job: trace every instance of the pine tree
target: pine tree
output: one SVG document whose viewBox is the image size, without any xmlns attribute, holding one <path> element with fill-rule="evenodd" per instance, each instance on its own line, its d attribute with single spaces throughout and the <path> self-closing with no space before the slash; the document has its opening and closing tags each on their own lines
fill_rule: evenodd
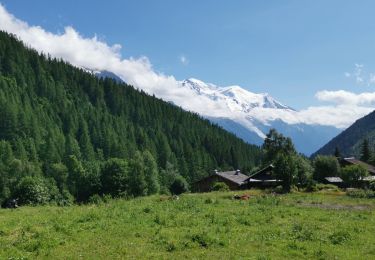
<svg viewBox="0 0 375 260">
<path fill-rule="evenodd" d="M 154 194 L 159 192 L 160 188 L 159 179 L 159 175 L 156 161 L 152 155 L 149 151 L 145 151 L 144 153 L 143 151 L 143 159 L 145 170 L 145 179 L 147 186 L 147 194 L 149 195 Z"/>
<path fill-rule="evenodd" d="M 368 139 L 366 139 L 368 138 L 364 139 L 362 144 L 361 151 L 361 155 L 360 159 L 365 162 L 368 162 L 370 160 L 371 156 L 371 151 L 370 151 Z"/>
</svg>

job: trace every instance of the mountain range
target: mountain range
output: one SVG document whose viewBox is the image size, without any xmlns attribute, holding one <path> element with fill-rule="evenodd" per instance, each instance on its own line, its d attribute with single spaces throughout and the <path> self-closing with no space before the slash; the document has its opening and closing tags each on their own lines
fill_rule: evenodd
<svg viewBox="0 0 375 260">
<path fill-rule="evenodd" d="M 341 129 L 331 126 L 327 126 L 315 124 L 309 124 L 302 122 L 290 123 L 283 119 L 280 114 L 289 116 L 293 116 L 297 111 L 291 107 L 280 102 L 267 93 L 254 93 L 236 85 L 232 86 L 222 87 L 193 78 L 190 78 L 179 82 L 180 88 L 186 91 L 190 91 L 197 98 L 204 98 L 210 101 L 211 106 L 208 106 L 204 109 L 193 107 L 192 111 L 198 113 L 212 122 L 217 124 L 228 131 L 233 133 L 245 141 L 252 144 L 261 145 L 268 131 L 273 127 L 286 136 L 291 137 L 298 151 L 307 155 L 311 155 L 335 136 L 341 132 Z M 93 72 L 99 77 L 110 77 L 118 81 L 120 77 L 107 71 L 101 72 Z M 169 98 L 168 102 L 178 106 L 180 105 L 178 99 Z"/>
</svg>

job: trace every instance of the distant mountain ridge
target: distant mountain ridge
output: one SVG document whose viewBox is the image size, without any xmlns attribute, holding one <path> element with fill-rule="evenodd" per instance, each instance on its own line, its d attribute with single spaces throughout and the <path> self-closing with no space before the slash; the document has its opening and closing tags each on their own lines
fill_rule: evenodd
<svg viewBox="0 0 375 260">
<path fill-rule="evenodd" d="M 336 148 L 338 148 L 342 156 L 353 156 L 358 158 L 360 155 L 361 144 L 366 137 L 369 141 L 370 147 L 374 147 L 375 143 L 375 111 L 359 119 L 348 128 L 344 131 L 335 137 L 317 151 L 311 156 L 315 156 L 319 154 L 326 155 L 333 154 Z"/>
<path fill-rule="evenodd" d="M 278 101 L 267 93 L 253 93 L 238 86 L 221 87 L 213 84 L 207 83 L 197 79 L 192 78 L 181 81 L 181 86 L 190 89 L 199 95 L 204 96 L 227 107 L 227 115 L 218 117 L 210 116 L 204 116 L 209 120 L 221 126 L 249 143 L 261 145 L 265 136 L 270 129 L 274 128 L 285 135 L 292 138 L 298 151 L 308 155 L 315 151 L 334 136 L 342 131 L 336 127 L 309 124 L 303 123 L 289 124 L 280 119 L 269 120 L 265 122 L 262 118 L 262 112 L 265 110 L 275 111 L 282 110 L 286 112 L 295 112 L 296 110 Z"/>
<path fill-rule="evenodd" d="M 311 155 L 315 151 L 342 131 L 338 128 L 314 124 L 298 123 L 290 124 L 277 117 L 265 120 L 263 114 L 264 112 L 279 113 L 280 111 L 292 114 L 297 112 L 295 109 L 280 102 L 267 93 L 254 93 L 236 85 L 222 87 L 211 83 L 207 83 L 195 78 L 190 78 L 179 82 L 180 87 L 186 90 L 191 91 L 193 95 L 201 96 L 209 99 L 222 108 L 225 107 L 225 113 L 217 115 L 216 111 L 207 110 L 205 114 L 199 113 L 198 109 L 191 112 L 197 112 L 202 116 L 215 123 L 249 143 L 252 144 L 261 145 L 267 133 L 271 128 L 275 128 L 281 133 L 289 137 L 291 137 L 298 151 L 307 155 Z M 92 70 L 91 73 L 101 78 L 111 78 L 118 82 L 124 82 L 120 77 L 113 73 L 108 71 L 98 71 Z M 177 106 L 181 104 L 172 98 L 166 101 Z"/>
</svg>

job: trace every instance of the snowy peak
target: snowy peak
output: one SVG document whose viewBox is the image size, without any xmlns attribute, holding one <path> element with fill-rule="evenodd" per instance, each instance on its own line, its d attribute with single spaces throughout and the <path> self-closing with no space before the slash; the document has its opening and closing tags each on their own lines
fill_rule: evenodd
<svg viewBox="0 0 375 260">
<path fill-rule="evenodd" d="M 266 93 L 261 93 L 259 94 L 253 93 L 237 85 L 225 87 L 220 87 L 213 84 L 207 83 L 197 79 L 191 78 L 185 80 L 181 82 L 182 87 L 186 87 L 196 92 L 197 94 L 206 96 L 213 100 L 223 102 L 226 104 L 231 111 L 241 111 L 246 113 L 255 108 L 264 108 L 283 109 L 294 110 L 289 107 L 279 102 L 270 96 Z"/>
</svg>

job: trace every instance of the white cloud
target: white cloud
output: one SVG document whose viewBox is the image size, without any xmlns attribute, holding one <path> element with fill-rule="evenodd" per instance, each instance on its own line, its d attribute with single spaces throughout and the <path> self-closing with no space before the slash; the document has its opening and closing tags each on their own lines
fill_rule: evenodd
<svg viewBox="0 0 375 260">
<path fill-rule="evenodd" d="M 368 92 L 357 94 L 343 90 L 335 91 L 322 90 L 324 91 L 319 91 L 316 95 L 317 98 L 322 101 L 332 102 L 339 105 L 343 105 L 364 106 L 374 106 L 375 104 L 375 92 Z"/>
<path fill-rule="evenodd" d="M 186 65 L 190 64 L 189 63 L 189 61 L 185 55 L 181 55 L 179 58 L 179 59 L 181 63 L 181 64 Z"/>
<path fill-rule="evenodd" d="M 147 92 L 165 100 L 171 101 L 185 109 L 199 113 L 203 115 L 215 117 L 234 117 L 243 122 L 249 115 L 239 112 L 233 116 L 226 105 L 203 96 L 198 95 L 190 89 L 182 87 L 180 82 L 172 76 L 162 74 L 154 70 L 151 63 L 147 57 L 129 58 L 121 58 L 121 45 L 117 44 L 111 46 L 95 37 L 89 38 L 82 37 L 73 27 L 65 27 L 64 32 L 57 34 L 49 32 L 38 26 L 31 26 L 13 16 L 0 4 L 0 29 L 15 34 L 29 46 L 43 53 L 49 53 L 52 57 L 61 58 L 76 66 L 96 70 L 106 70 L 115 73 L 128 83 Z M 254 109 L 250 115 L 264 122 L 276 119 L 281 119 L 288 123 L 301 123 L 331 125 L 341 127 L 346 127 L 360 117 L 372 111 L 371 105 L 375 105 L 375 93 L 354 94 L 346 91 L 325 91 L 317 92 L 316 97 L 322 101 L 333 102 L 335 105 L 310 107 L 301 111 L 292 111 L 276 109 Z M 363 65 L 357 64 L 354 73 L 347 73 L 346 76 L 355 77 L 357 82 L 363 81 L 362 73 Z M 188 64 L 188 58 L 182 54 L 179 61 L 183 64 Z M 375 75 L 372 80 L 375 81 Z"/>
</svg>

